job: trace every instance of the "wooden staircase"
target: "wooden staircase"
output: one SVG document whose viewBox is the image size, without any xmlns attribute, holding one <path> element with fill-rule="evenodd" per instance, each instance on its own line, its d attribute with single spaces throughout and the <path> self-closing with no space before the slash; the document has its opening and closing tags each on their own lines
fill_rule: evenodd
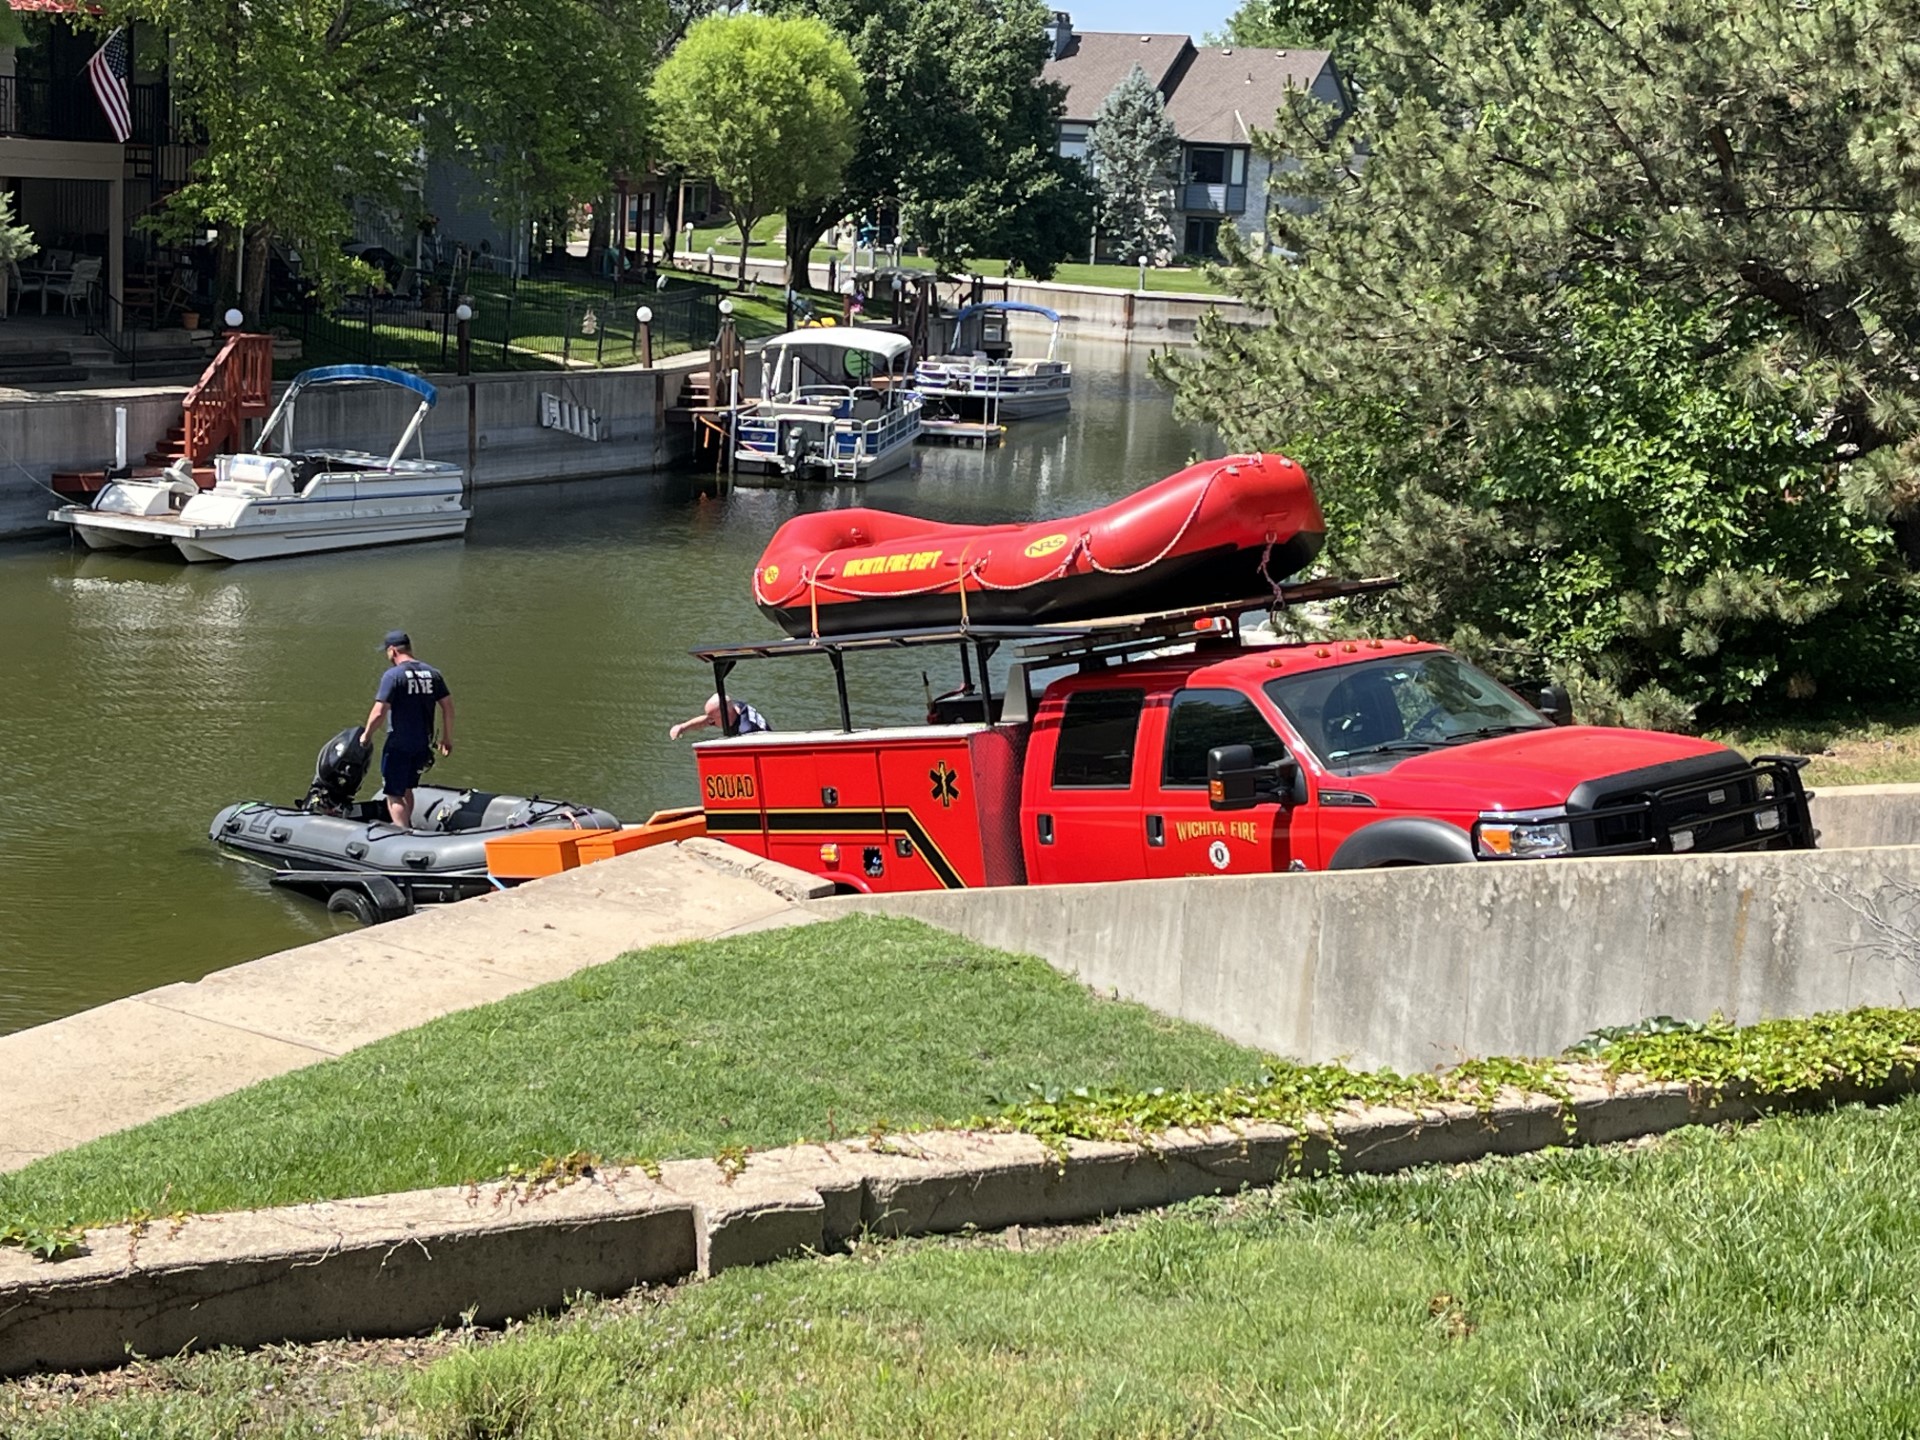
<svg viewBox="0 0 1920 1440">
<path fill-rule="evenodd" d="M 145 464 L 129 467 L 132 478 L 153 478 L 182 458 L 189 462 L 200 488 L 210 488 L 215 480 L 214 458 L 245 442 L 245 421 L 265 417 L 272 406 L 272 336 L 233 332 L 229 336 L 183 401 L 182 423 L 170 427 L 165 438 L 144 456 Z M 60 494 L 79 500 L 89 499 L 109 483 L 108 465 L 95 471 L 54 471 L 50 486 Z"/>
</svg>

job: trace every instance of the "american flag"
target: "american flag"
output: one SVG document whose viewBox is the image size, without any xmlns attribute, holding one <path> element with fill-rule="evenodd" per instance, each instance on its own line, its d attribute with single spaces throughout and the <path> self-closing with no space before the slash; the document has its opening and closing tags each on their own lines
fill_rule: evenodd
<svg viewBox="0 0 1920 1440">
<path fill-rule="evenodd" d="M 115 30 L 88 62 L 87 71 L 97 98 L 117 142 L 126 143 L 131 133 L 129 95 L 129 55 L 124 28 Z"/>
</svg>

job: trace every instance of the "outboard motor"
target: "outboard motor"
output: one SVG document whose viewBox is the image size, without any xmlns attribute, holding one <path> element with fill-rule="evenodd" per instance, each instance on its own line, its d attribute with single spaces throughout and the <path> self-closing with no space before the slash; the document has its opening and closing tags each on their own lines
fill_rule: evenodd
<svg viewBox="0 0 1920 1440">
<path fill-rule="evenodd" d="M 372 759 L 372 748 L 361 741 L 361 728 L 356 725 L 340 732 L 325 744 L 317 756 L 314 776 L 303 808 L 316 812 L 340 811 L 353 803 Z"/>
</svg>

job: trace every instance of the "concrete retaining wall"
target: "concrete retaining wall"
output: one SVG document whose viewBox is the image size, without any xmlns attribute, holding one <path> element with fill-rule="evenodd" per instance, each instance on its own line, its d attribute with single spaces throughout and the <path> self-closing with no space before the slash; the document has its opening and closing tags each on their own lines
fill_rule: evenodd
<svg viewBox="0 0 1920 1440">
<path fill-rule="evenodd" d="M 857 910 L 915 917 L 994 946 L 1036 955 L 1095 986 L 1291 1058 L 1422 1070 L 1471 1055 L 1553 1055 L 1591 1030 L 1662 1014 L 1703 1019 L 1716 1011 L 1739 1022 L 1920 998 L 1920 847 L 1756 855 L 1542 862 L 1366 872 L 1206 878 L 845 898 L 812 903 L 823 914 Z"/>
<path fill-rule="evenodd" d="M 1064 330 L 1076 334 L 1131 335 L 1158 341 L 1193 337 L 1200 316 L 1212 310 L 1230 323 L 1256 323 L 1256 313 L 1239 300 L 1207 293 L 1134 292 L 1083 286 L 1013 280 L 1008 282 L 1008 298 L 1051 308 L 1062 315 Z"/>
<path fill-rule="evenodd" d="M 1008 298 L 1051 308 L 1061 314 L 1065 333 L 1122 336 L 1134 334 L 1157 342 L 1192 337 L 1200 314 L 1216 309 L 1231 323 L 1265 323 L 1262 316 L 1239 300 L 1208 292 L 1131 291 L 1123 289 L 1014 279 L 1008 281 Z M 784 282 L 784 261 L 754 256 L 748 263 L 748 273 L 756 282 L 777 292 Z M 716 251 L 711 274 L 720 281 L 734 279 L 740 270 L 737 252 Z M 823 262 L 809 267 L 813 284 L 824 289 L 829 271 Z M 689 262 L 696 273 L 707 274 L 704 254 Z M 1000 280 L 990 281 L 991 293 L 998 296 Z M 1042 321 L 1035 332 L 1044 336 L 1047 325 Z"/>
<path fill-rule="evenodd" d="M 1821 788 L 1813 797 L 1812 812 L 1821 848 L 1830 850 L 1888 846 L 1920 845 L 1920 784 L 1883 785 Z"/>
<path fill-rule="evenodd" d="M 161 440 L 170 426 L 180 423 L 184 387 L 149 388 L 20 397 L 0 403 L 0 537 L 47 529 L 46 512 L 66 502 L 47 488 L 54 470 L 102 468 L 114 458 L 116 406 L 128 410 L 128 446 L 130 458 L 138 459 Z"/>
<path fill-rule="evenodd" d="M 667 423 L 687 369 L 705 363 L 704 351 L 697 361 L 682 357 L 651 370 L 556 371 L 432 377 L 440 396 L 422 432 L 428 457 L 471 466 L 474 485 L 484 487 L 653 472 L 673 467 L 692 453 L 691 426 Z M 0 404 L 0 479 L 0 537 L 50 530 L 45 513 L 62 502 L 44 487 L 55 469 L 98 469 L 113 458 L 114 406 L 129 408 L 129 452 L 136 461 L 180 421 L 185 386 L 161 389 L 52 395 Z M 382 385 L 321 389 L 301 399 L 294 438 L 298 445 L 334 444 L 386 454 L 397 441 L 417 402 L 410 393 Z M 599 414 L 601 439 L 594 442 L 540 423 L 545 394 Z"/>
<path fill-rule="evenodd" d="M 62 1262 L 39 1262 L 17 1249 L 0 1249 L 0 1374 L 111 1367 L 129 1359 L 219 1346 L 414 1333 L 459 1322 L 469 1310 L 483 1324 L 562 1307 L 574 1292 L 617 1293 L 638 1285 L 841 1248 L 862 1234 L 913 1235 L 1070 1222 L 1169 1204 L 1331 1168 L 1375 1173 L 1579 1143 L 1607 1143 L 1689 1124 L 1754 1117 L 1763 1108 L 1736 1094 L 1703 1101 L 1682 1085 L 1643 1085 L 1580 1071 L 1568 1073 L 1572 1127 L 1557 1101 L 1512 1094 L 1488 1113 L 1467 1106 L 1356 1110 L 1301 1134 L 1274 1125 L 1166 1133 L 1146 1147 L 1073 1141 L 1060 1156 L 1030 1136 L 947 1132 L 761 1152 L 735 1174 L 706 1159 L 669 1162 L 653 1174 L 615 1170 L 563 1187 L 470 1186 L 89 1231 L 85 1255 Z M 1911 1087 L 1910 1074 L 1881 1087 L 1888 1094 Z"/>
</svg>

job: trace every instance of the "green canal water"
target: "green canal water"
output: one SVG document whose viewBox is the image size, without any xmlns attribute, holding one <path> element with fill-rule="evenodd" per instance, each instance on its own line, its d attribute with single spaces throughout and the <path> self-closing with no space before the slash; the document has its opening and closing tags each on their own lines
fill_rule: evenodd
<svg viewBox="0 0 1920 1440">
<path fill-rule="evenodd" d="M 1070 415 L 1022 424 L 1003 447 L 987 452 L 920 447 L 913 469 L 862 487 L 719 491 L 710 477 L 647 477 L 482 492 L 466 540 L 227 567 L 91 554 L 60 541 L 0 545 L 0 668 L 7 712 L 0 724 L 0 1034 L 331 934 L 339 924 L 316 904 L 272 890 L 260 870 L 218 855 L 205 834 L 214 811 L 238 799 L 296 800 L 322 742 L 367 713 L 388 628 L 407 627 L 421 656 L 444 669 L 457 700 L 456 754 L 433 771 L 433 781 L 592 802 L 631 820 L 696 798 L 690 745 L 667 740 L 667 726 L 695 712 L 711 689 L 709 670 L 686 653 L 694 644 L 775 636 L 749 599 L 750 569 L 775 527 L 803 508 L 862 504 L 960 521 L 992 522 L 1070 514 L 1123 495 L 1214 450 L 1208 432 L 1173 420 L 1170 399 L 1147 374 L 1145 348 L 1086 343 L 1064 347 L 1079 372 Z M 731 685 L 783 729 L 831 721 L 832 691 L 828 667 L 803 660 L 742 665 Z M 892 656 L 849 665 L 858 724 L 913 720 L 923 708 L 919 657 Z"/>
</svg>

